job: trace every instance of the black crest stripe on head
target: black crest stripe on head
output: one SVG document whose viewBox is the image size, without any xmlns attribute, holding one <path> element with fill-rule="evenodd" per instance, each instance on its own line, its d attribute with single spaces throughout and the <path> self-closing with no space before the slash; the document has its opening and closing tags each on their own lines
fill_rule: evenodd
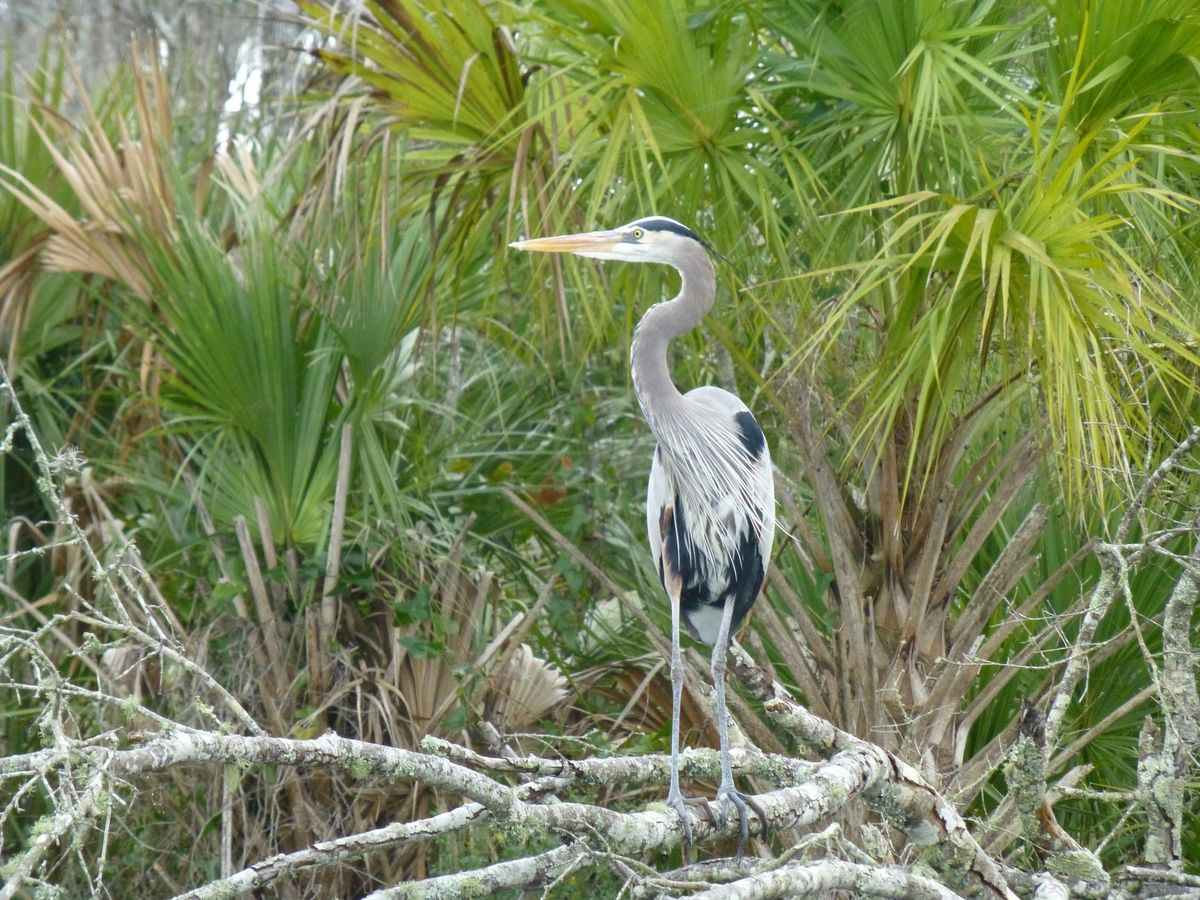
<svg viewBox="0 0 1200 900">
<path fill-rule="evenodd" d="M 681 224 L 665 217 L 649 217 L 637 221 L 635 224 L 649 231 L 668 231 L 704 243 L 692 230 Z"/>
</svg>

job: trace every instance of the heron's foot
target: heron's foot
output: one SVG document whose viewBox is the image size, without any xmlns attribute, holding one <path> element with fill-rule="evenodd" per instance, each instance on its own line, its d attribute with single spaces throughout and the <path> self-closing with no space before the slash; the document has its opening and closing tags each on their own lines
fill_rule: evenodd
<svg viewBox="0 0 1200 900">
<path fill-rule="evenodd" d="M 666 802 L 678 815 L 684 831 L 684 849 L 685 855 L 689 853 L 694 845 L 694 841 L 691 823 L 691 817 L 687 807 L 691 805 L 702 810 L 712 825 L 717 826 L 717 819 L 707 800 L 700 798 L 684 798 L 682 793 L 675 789 L 670 791 Z"/>
<path fill-rule="evenodd" d="M 732 783 L 722 783 L 717 790 L 716 801 L 718 808 L 716 819 L 722 826 L 727 821 L 730 804 L 738 811 L 739 837 L 736 854 L 738 860 L 743 856 L 749 835 L 748 811 L 752 810 L 757 816 L 761 826 L 761 837 L 765 842 L 768 838 L 766 814 L 762 808 L 752 797 L 737 790 Z"/>
</svg>

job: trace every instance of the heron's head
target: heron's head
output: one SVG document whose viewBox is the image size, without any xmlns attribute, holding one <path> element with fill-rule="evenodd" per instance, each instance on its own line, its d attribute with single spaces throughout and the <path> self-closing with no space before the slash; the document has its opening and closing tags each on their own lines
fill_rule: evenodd
<svg viewBox="0 0 1200 900">
<path fill-rule="evenodd" d="M 673 264 L 690 254 L 708 249 L 706 243 L 687 227 L 676 221 L 665 217 L 653 216 L 639 219 L 615 229 L 564 235 L 514 242 L 509 245 L 518 250 L 539 252 L 568 253 L 586 257 L 634 262 L 655 262 Z"/>
</svg>

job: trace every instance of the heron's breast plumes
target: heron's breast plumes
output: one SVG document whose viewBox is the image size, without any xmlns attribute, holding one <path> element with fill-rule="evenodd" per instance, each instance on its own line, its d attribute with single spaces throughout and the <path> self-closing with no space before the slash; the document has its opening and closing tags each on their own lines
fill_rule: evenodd
<svg viewBox="0 0 1200 900">
<path fill-rule="evenodd" d="M 748 535 L 760 543 L 773 526 L 773 485 L 770 478 L 770 459 L 759 430 L 757 447 L 745 440 L 736 417 L 695 404 L 705 411 L 679 420 L 651 423 L 664 451 L 664 464 L 673 487 L 687 513 L 689 538 L 699 555 L 716 568 L 722 568 L 729 558 L 738 553 Z"/>
</svg>

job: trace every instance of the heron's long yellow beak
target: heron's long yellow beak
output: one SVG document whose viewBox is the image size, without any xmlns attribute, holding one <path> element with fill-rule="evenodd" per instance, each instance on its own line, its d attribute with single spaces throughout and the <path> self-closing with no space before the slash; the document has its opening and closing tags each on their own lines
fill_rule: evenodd
<svg viewBox="0 0 1200 900">
<path fill-rule="evenodd" d="M 513 242 L 508 246 L 523 251 L 561 253 L 609 252 L 623 239 L 619 233 L 612 231 L 596 231 L 590 232 L 548 237 Z"/>
</svg>

